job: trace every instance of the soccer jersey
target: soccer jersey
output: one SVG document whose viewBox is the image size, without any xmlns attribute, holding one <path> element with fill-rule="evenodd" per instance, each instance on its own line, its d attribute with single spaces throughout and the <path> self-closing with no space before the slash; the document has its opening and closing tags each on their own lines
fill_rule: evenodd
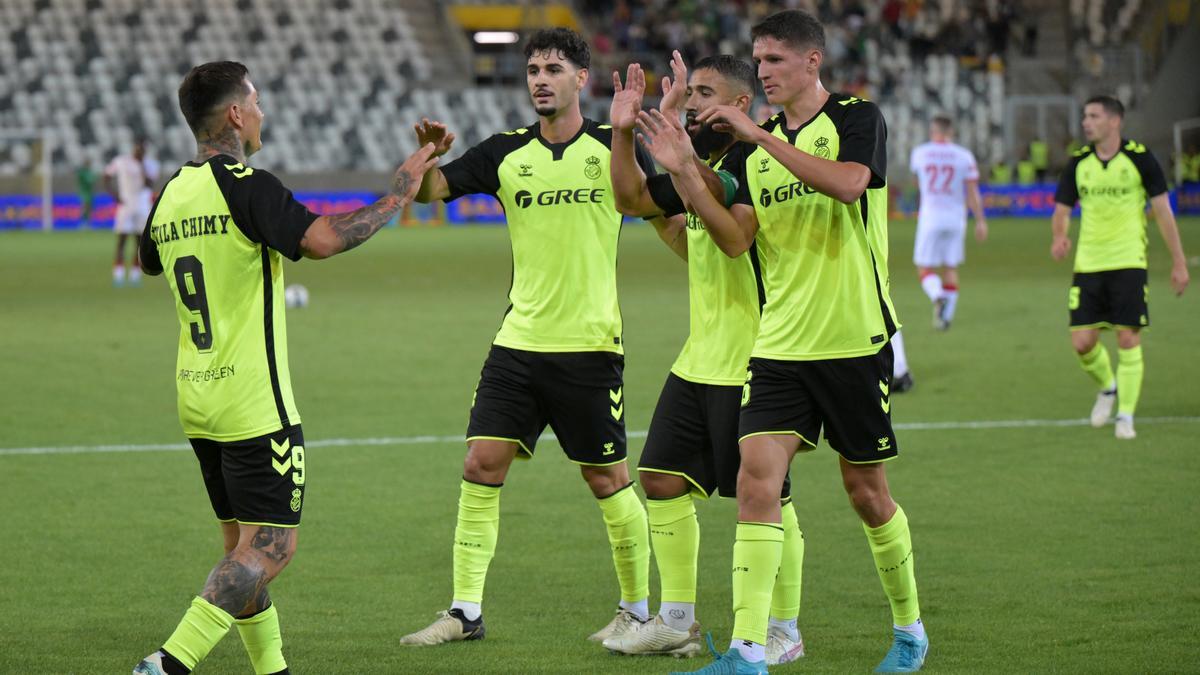
<svg viewBox="0 0 1200 675">
<path fill-rule="evenodd" d="M 586 119 L 576 136 L 563 143 L 551 143 L 541 136 L 538 124 L 492 136 L 441 168 L 450 190 L 446 202 L 466 194 L 479 193 L 494 195 L 504 207 L 512 246 L 513 266 L 510 304 L 493 344 L 514 349 L 539 352 L 622 351 L 622 322 L 617 298 L 616 267 L 618 240 L 623 217 L 616 209 L 609 173 L 612 127 Z M 639 148 L 639 161 L 647 175 L 654 174 L 653 161 Z"/>
<path fill-rule="evenodd" d="M 967 212 L 966 198 L 968 181 L 977 181 L 979 176 L 976 160 L 970 151 L 959 145 L 947 142 L 927 142 L 914 148 L 910 157 L 910 168 L 919 179 L 920 203 L 918 214 L 918 229 L 948 230 L 965 228 Z"/>
<path fill-rule="evenodd" d="M 724 254 L 708 234 L 702 219 L 686 212 L 686 232 L 688 249 L 689 336 L 671 371 L 679 377 L 693 383 L 740 387 L 745 381 L 746 365 L 757 334 L 762 301 L 754 248 L 733 259 Z M 667 175 L 649 179 L 650 194 L 667 217 L 685 212 L 684 206 Z M 726 165 L 740 162 L 748 146 L 738 144 L 710 166 L 719 171 L 729 171 Z"/>
<path fill-rule="evenodd" d="M 144 216 L 150 207 L 152 192 L 146 185 L 147 180 L 156 180 L 158 172 L 157 163 L 147 157 L 140 161 L 131 155 L 121 155 L 116 157 L 105 167 L 104 174 L 114 179 L 118 198 L 122 206 L 136 210 Z"/>
<path fill-rule="evenodd" d="M 1143 144 L 1123 138 L 1117 155 L 1106 161 L 1099 158 L 1091 146 L 1086 146 L 1074 154 L 1061 175 L 1055 198 L 1056 202 L 1072 208 L 1079 202 L 1082 214 L 1074 271 L 1083 273 L 1121 269 L 1146 268 L 1146 201 L 1168 191 L 1162 168 Z"/>
<path fill-rule="evenodd" d="M 898 327 L 889 293 L 887 230 L 886 125 L 875 104 L 848 95 L 833 94 L 815 116 L 792 131 L 783 112 L 761 125 L 767 132 L 818 158 L 864 164 L 872 174 L 861 198 L 848 205 L 816 191 L 798 179 L 763 148 L 755 147 L 740 164 L 739 186 L 734 201 L 754 207 L 759 225 L 756 243 L 765 294 L 765 303 L 752 356 L 780 360 L 815 360 L 854 357 L 878 352 Z"/>
<path fill-rule="evenodd" d="M 292 395 L 287 356 L 282 257 L 299 260 L 301 238 L 317 216 L 304 207 L 272 174 L 246 166 L 226 155 L 217 155 L 202 163 L 188 162 L 168 181 L 155 204 L 141 241 L 142 263 L 149 273 L 166 273 L 180 323 L 176 379 L 180 420 L 187 436 L 221 441 L 248 440 L 301 422 Z"/>
</svg>

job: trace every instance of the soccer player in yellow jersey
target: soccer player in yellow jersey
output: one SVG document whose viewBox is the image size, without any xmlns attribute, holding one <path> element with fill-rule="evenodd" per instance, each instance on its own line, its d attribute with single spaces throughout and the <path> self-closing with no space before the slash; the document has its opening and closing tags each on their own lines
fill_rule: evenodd
<svg viewBox="0 0 1200 675">
<path fill-rule="evenodd" d="M 203 588 L 164 645 L 133 668 L 136 675 L 177 675 L 190 672 L 236 624 L 256 674 L 287 673 L 277 613 L 266 588 L 293 558 L 307 479 L 300 417 L 293 399 L 287 356 L 282 259 L 323 258 L 351 249 L 370 237 L 416 195 L 420 176 L 436 163 L 431 145 L 422 148 L 397 169 L 388 192 L 374 204 L 346 214 L 319 217 L 308 210 L 270 173 L 247 166 L 247 158 L 260 149 L 264 114 L 245 66 L 231 61 L 198 65 L 185 76 L 178 93 L 180 108 L 197 141 L 197 156 L 180 168 L 164 187 L 151 212 L 140 242 L 141 266 L 150 276 L 166 273 L 180 325 L 176 379 L 180 422 L 195 452 L 212 506 L 221 525 L 226 554 L 211 572 Z"/>
<path fill-rule="evenodd" d="M 663 387 L 638 467 L 647 502 L 651 539 L 661 582 L 661 607 L 655 619 L 603 644 L 619 653 L 694 656 L 702 651 L 695 607 L 700 530 L 693 497 L 735 497 L 739 463 L 738 417 L 747 361 L 757 332 L 761 303 L 757 259 L 752 250 L 733 258 L 726 256 L 706 233 L 704 223 L 687 211 L 669 176 L 645 177 L 635 163 L 633 130 L 645 89 L 645 76 L 638 64 L 631 64 L 624 86 L 614 72 L 615 95 L 610 111 L 614 129 L 612 178 L 619 205 L 642 214 L 664 213 L 670 226 L 658 229 L 663 241 L 688 263 L 690 326 L 688 338 Z M 659 108 L 677 120 L 682 106 L 688 120 L 687 129 L 700 160 L 720 173 L 733 189 L 732 176 L 722 170 L 724 161 L 741 161 L 735 138 L 696 121 L 697 116 L 714 105 L 732 105 L 747 113 L 757 85 L 753 65 L 726 54 L 698 61 L 690 79 L 681 55 L 676 51 L 671 62 L 674 80 L 664 79 L 665 95 Z M 791 662 L 805 653 L 798 625 L 804 543 L 786 481 L 783 488 L 784 553 L 773 593 L 766 656 L 769 665 Z"/>
<path fill-rule="evenodd" d="M 1089 419 L 1094 428 L 1106 425 L 1118 400 L 1115 433 L 1118 439 L 1136 438 L 1133 419 L 1142 386 L 1143 366 L 1140 331 L 1149 326 L 1145 207 L 1147 199 L 1172 258 L 1171 287 L 1180 296 L 1189 282 L 1189 275 L 1162 168 L 1143 144 L 1121 137 L 1124 108 L 1118 99 L 1098 95 L 1085 103 L 1082 127 L 1089 144 L 1075 153 L 1061 174 L 1052 221 L 1052 256 L 1059 261 L 1069 253 L 1072 244 L 1068 236 L 1071 211 L 1078 202 L 1082 212 L 1072 286 L 1068 298 L 1071 338 L 1081 366 L 1100 389 Z M 1099 330 L 1111 328 L 1117 330 L 1118 365 L 1115 377 L 1107 350 L 1099 342 Z"/>
<path fill-rule="evenodd" d="M 760 127 L 734 106 L 716 106 L 696 118 L 755 146 L 742 161 L 735 203 L 727 210 L 706 190 L 685 130 L 658 112 L 639 114 L 639 126 L 652 154 L 676 181 L 717 245 L 729 256 L 739 256 L 756 244 L 766 299 L 748 369 L 739 424 L 741 463 L 737 484 L 738 524 L 733 556 L 734 630 L 730 649 L 699 673 L 766 673 L 765 651 L 772 592 L 784 545 L 779 494 L 795 453 L 813 449 L 820 432 L 839 455 L 843 484 L 863 526 L 892 613 L 893 642 L 878 671 L 908 672 L 920 669 L 930 645 L 920 618 L 907 517 L 890 496 L 883 463 L 897 455 L 897 441 L 890 422 L 891 335 L 899 328 L 888 293 L 886 211 L 886 127 L 877 106 L 854 97 L 825 91 L 818 76 L 824 53 L 824 27 L 809 13 L 792 10 L 773 14 L 752 28 L 753 54 L 768 102 L 783 110 Z"/>
<path fill-rule="evenodd" d="M 503 204 L 513 251 L 513 275 L 508 309 L 484 364 L 471 409 L 454 542 L 452 603 L 430 626 L 401 638 L 401 645 L 421 646 L 484 638 L 482 603 L 485 579 L 498 539 L 500 490 L 515 458 L 532 458 L 540 434 L 549 424 L 568 458 L 579 465 L 582 476 L 596 499 L 606 526 L 621 593 L 618 610 L 610 623 L 589 638 L 599 642 L 647 620 L 649 544 L 645 511 L 632 486 L 626 461 L 624 414 L 622 329 L 616 287 L 617 244 L 623 217 L 616 207 L 608 177 L 612 128 L 582 117 L 578 95 L 587 84 L 590 53 L 586 42 L 571 30 L 560 28 L 535 32 L 526 44 L 527 87 L 539 120 L 527 127 L 492 136 L 449 163 L 424 175 L 418 201 L 451 200 L 470 193 L 492 194 Z M 442 124 L 425 121 L 416 129 L 419 141 L 434 143 L 441 154 L 454 140 Z M 643 154 L 645 169 L 653 173 L 653 162 Z"/>
</svg>

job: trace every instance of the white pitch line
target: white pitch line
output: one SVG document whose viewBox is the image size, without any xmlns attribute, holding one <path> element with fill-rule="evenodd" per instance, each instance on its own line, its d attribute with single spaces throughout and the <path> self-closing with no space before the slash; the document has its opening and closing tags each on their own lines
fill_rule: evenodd
<svg viewBox="0 0 1200 675">
<path fill-rule="evenodd" d="M 1090 420 L 1081 419 L 1057 419 L 993 420 L 895 423 L 894 429 L 904 431 L 984 430 L 1012 428 L 1045 428 L 1087 426 Z M 33 455 L 53 455 L 191 450 L 191 445 L 184 443 L 51 446 L 16 448 L 0 448 L 0 456 Z M 464 435 L 422 435 L 402 437 L 338 438 L 307 441 L 305 445 L 311 447 L 397 446 L 427 444 L 464 443 Z M 1200 422 L 1200 416 L 1137 417 L 1137 425 L 1170 424 L 1187 424 Z M 643 430 L 627 431 L 628 438 L 644 438 L 648 433 Z M 546 434 L 539 440 L 557 442 L 553 434 Z"/>
</svg>

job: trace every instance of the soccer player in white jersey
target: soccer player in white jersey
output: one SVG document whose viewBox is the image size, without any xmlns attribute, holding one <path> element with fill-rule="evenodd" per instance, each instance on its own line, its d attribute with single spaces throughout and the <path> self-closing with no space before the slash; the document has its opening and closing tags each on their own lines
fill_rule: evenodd
<svg viewBox="0 0 1200 675">
<path fill-rule="evenodd" d="M 118 287 L 124 284 L 126 279 L 126 264 L 124 258 L 125 241 L 131 240 L 133 251 L 129 263 L 128 278 L 131 285 L 139 285 L 141 280 L 141 271 L 138 260 L 138 241 L 150 212 L 152 197 L 151 187 L 158 177 L 158 164 L 146 156 L 145 143 L 141 138 L 134 142 L 130 153 L 120 155 L 111 160 L 104 170 L 105 187 L 112 196 L 116 204 L 114 227 L 117 239 L 113 270 L 113 284 Z"/>
<path fill-rule="evenodd" d="M 914 257 L 923 289 L 933 304 L 933 324 L 937 330 L 947 330 L 954 316 L 958 297 L 958 268 L 964 260 L 967 206 L 975 216 L 975 236 L 980 243 L 986 240 L 988 231 L 979 190 L 979 175 L 975 158 L 969 150 L 953 142 L 953 122 L 947 117 L 939 115 L 932 118 L 930 126 L 930 141 L 913 148 L 909 166 L 919 180 L 920 202 Z"/>
</svg>

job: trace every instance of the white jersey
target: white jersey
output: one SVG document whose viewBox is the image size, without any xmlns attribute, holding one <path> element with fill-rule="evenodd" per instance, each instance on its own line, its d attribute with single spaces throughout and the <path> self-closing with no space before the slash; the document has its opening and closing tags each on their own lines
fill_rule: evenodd
<svg viewBox="0 0 1200 675">
<path fill-rule="evenodd" d="M 920 203 L 918 215 L 918 229 L 965 229 L 967 212 L 966 199 L 966 182 L 980 179 L 974 154 L 962 146 L 948 142 L 927 142 L 913 149 L 910 161 L 910 168 L 919 179 Z"/>
<path fill-rule="evenodd" d="M 156 181 L 158 172 L 158 163 L 148 157 L 140 161 L 130 155 L 121 155 L 114 158 L 105 168 L 104 175 L 113 177 L 116 183 L 117 194 L 123 206 L 142 212 L 148 212 L 152 199 L 152 191 L 147 185 L 147 181 Z"/>
</svg>

